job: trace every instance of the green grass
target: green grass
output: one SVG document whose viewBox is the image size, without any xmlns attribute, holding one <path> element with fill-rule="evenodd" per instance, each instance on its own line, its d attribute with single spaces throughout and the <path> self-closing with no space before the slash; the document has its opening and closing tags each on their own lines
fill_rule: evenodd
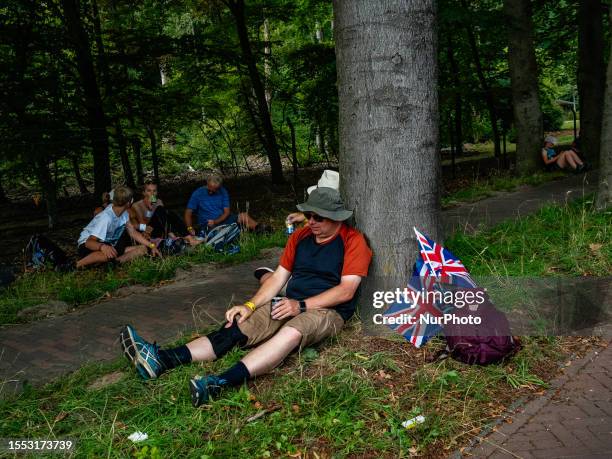
<svg viewBox="0 0 612 459">
<path fill-rule="evenodd" d="M 109 295 L 120 287 L 137 284 L 146 285 L 154 285 L 174 277 L 177 269 L 187 269 L 194 264 L 213 263 L 224 265 L 239 263 L 256 258 L 262 249 L 285 246 L 286 238 L 284 232 L 279 231 L 270 235 L 258 236 L 248 233 L 243 234 L 240 241 L 241 251 L 233 255 L 217 253 L 202 245 L 198 246 L 191 252 L 180 256 L 166 257 L 162 259 L 144 257 L 114 269 L 109 266 L 68 273 L 59 273 L 52 271 L 28 273 L 22 276 L 9 287 L 0 293 L 0 323 L 5 324 L 25 322 L 29 317 L 18 317 L 19 310 L 51 300 L 65 301 L 69 306 L 77 306 L 95 301 Z"/>
<path fill-rule="evenodd" d="M 594 209 L 592 196 L 560 206 L 552 205 L 543 208 L 535 214 L 519 219 L 502 223 L 493 228 L 469 235 L 458 233 L 446 241 L 446 246 L 459 256 L 471 273 L 477 276 L 499 276 L 503 277 L 568 275 L 577 276 L 605 276 L 612 272 L 612 211 L 598 212 Z"/>
<path fill-rule="evenodd" d="M 503 364 L 484 367 L 464 365 L 452 360 L 427 363 L 443 343 L 435 339 L 419 351 L 397 336 L 390 339 L 362 336 L 359 323 L 353 319 L 335 341 L 290 357 L 280 368 L 242 388 L 225 392 L 221 398 L 195 410 L 190 405 L 187 383 L 192 375 L 214 373 L 236 362 L 244 353 L 235 350 L 217 362 L 184 366 L 148 383 L 141 382 L 124 359 L 108 364 L 90 365 L 41 388 L 28 388 L 14 399 L 0 402 L 0 429 L 5 437 L 36 438 L 78 438 L 79 457 L 297 457 L 339 457 L 368 455 L 375 451 L 377 457 L 404 457 L 417 454 L 435 457 L 446 456 L 465 443 L 521 396 L 543 390 L 562 362 L 578 348 L 574 338 L 524 337 L 522 351 Z M 589 198 L 568 205 L 543 208 L 538 214 L 471 235 L 457 234 L 445 244 L 461 257 L 473 274 L 506 276 L 533 275 L 607 275 L 612 269 L 612 212 L 595 212 Z M 417 415 L 425 415 L 426 422 L 405 430 L 400 423 Z M 136 430 L 148 433 L 149 439 L 141 444 L 134 444 L 126 438 Z M 116 381 L 93 390 L 89 385 L 112 373 L 119 376 Z M 246 420 L 264 409 L 266 414 L 251 423 Z"/>
<path fill-rule="evenodd" d="M 561 129 L 564 130 L 573 130 L 574 125 L 573 124 L 573 118 L 572 120 L 568 120 L 564 121 Z M 576 120 L 576 126 L 579 131 L 580 128 L 580 119 Z"/>
<path fill-rule="evenodd" d="M 28 388 L 14 400 L 0 402 L 0 429 L 5 437 L 38 438 L 76 438 L 79 457 L 274 457 L 317 453 L 319 457 L 342 457 L 376 452 L 377 456 L 403 457 L 415 453 L 432 454 L 449 453 L 485 423 L 501 412 L 511 400 L 507 394 L 545 388 L 543 364 L 550 366 L 561 355 L 559 343 L 528 339 L 524 349 L 506 366 L 470 367 L 450 360 L 431 364 L 424 363 L 427 351 L 414 349 L 406 342 L 361 337 L 358 323 L 354 323 L 332 344 L 295 356 L 273 373 L 239 389 L 226 391 L 221 398 L 199 409 L 193 409 L 189 402 L 188 381 L 194 374 L 215 372 L 235 362 L 243 353 L 237 350 L 215 363 L 191 365 L 176 369 L 154 381 L 143 383 L 123 359 L 110 364 L 91 365 L 40 389 Z M 118 381 L 98 389 L 88 387 L 102 377 L 118 372 Z M 413 429 L 404 429 L 400 423 L 419 414 L 425 415 L 426 421 Z M 138 446 L 126 438 L 134 431 L 146 432 L 150 438 Z M 253 423 L 246 420 L 264 408 L 270 411 Z M 429 352 L 440 347 L 440 343 L 430 343 Z"/>
<path fill-rule="evenodd" d="M 523 185 L 537 186 L 550 181 L 565 177 L 565 173 L 561 171 L 555 172 L 537 172 L 529 175 L 517 176 L 506 174 L 497 175 L 483 179 L 476 179 L 467 186 L 451 193 L 442 198 L 442 206 L 446 208 L 456 205 L 462 202 L 474 202 L 494 195 L 495 192 L 504 191 L 508 192 L 516 190 L 517 187 Z"/>
</svg>

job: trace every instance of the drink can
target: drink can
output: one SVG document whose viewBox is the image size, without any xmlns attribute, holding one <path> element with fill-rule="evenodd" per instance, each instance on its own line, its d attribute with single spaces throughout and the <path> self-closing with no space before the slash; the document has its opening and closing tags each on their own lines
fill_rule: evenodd
<svg viewBox="0 0 612 459">
<path fill-rule="evenodd" d="M 293 223 L 286 222 L 286 233 L 287 235 L 291 235 L 294 231 L 294 227 Z"/>
<path fill-rule="evenodd" d="M 152 204 L 155 204 L 157 201 L 157 196 L 154 194 L 152 195 L 150 200 Z"/>
<path fill-rule="evenodd" d="M 271 314 L 276 309 L 278 302 L 284 298 L 280 296 L 276 296 L 271 299 Z"/>
</svg>

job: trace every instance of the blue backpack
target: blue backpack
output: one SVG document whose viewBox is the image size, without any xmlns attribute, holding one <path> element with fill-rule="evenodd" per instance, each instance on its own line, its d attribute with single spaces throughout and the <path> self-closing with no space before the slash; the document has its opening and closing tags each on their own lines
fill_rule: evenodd
<svg viewBox="0 0 612 459">
<path fill-rule="evenodd" d="M 237 223 L 221 225 L 214 228 L 206 234 L 205 244 L 217 252 L 222 252 L 235 253 L 239 252 L 240 248 L 238 244 L 238 239 L 240 235 L 240 227 Z"/>
</svg>

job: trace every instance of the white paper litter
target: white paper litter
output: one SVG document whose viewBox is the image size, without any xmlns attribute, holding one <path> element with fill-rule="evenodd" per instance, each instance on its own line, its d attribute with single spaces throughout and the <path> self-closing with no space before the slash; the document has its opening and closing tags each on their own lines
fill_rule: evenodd
<svg viewBox="0 0 612 459">
<path fill-rule="evenodd" d="M 138 431 L 137 431 L 128 436 L 128 439 L 135 443 L 138 442 L 144 441 L 148 439 L 148 434 Z"/>
<path fill-rule="evenodd" d="M 418 424 L 425 422 L 425 417 L 421 415 L 415 417 L 403 422 L 402 425 L 404 428 L 409 429 L 414 427 Z"/>
</svg>

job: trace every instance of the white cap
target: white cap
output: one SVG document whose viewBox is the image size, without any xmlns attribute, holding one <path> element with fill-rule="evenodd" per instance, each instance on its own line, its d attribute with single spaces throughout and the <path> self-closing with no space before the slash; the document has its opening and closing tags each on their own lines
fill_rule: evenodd
<svg viewBox="0 0 612 459">
<path fill-rule="evenodd" d="M 312 186 L 308 187 L 307 192 L 309 194 L 318 187 L 325 187 L 332 188 L 339 191 L 339 174 L 337 171 L 329 170 L 324 170 L 322 175 L 317 184 Z"/>
</svg>

